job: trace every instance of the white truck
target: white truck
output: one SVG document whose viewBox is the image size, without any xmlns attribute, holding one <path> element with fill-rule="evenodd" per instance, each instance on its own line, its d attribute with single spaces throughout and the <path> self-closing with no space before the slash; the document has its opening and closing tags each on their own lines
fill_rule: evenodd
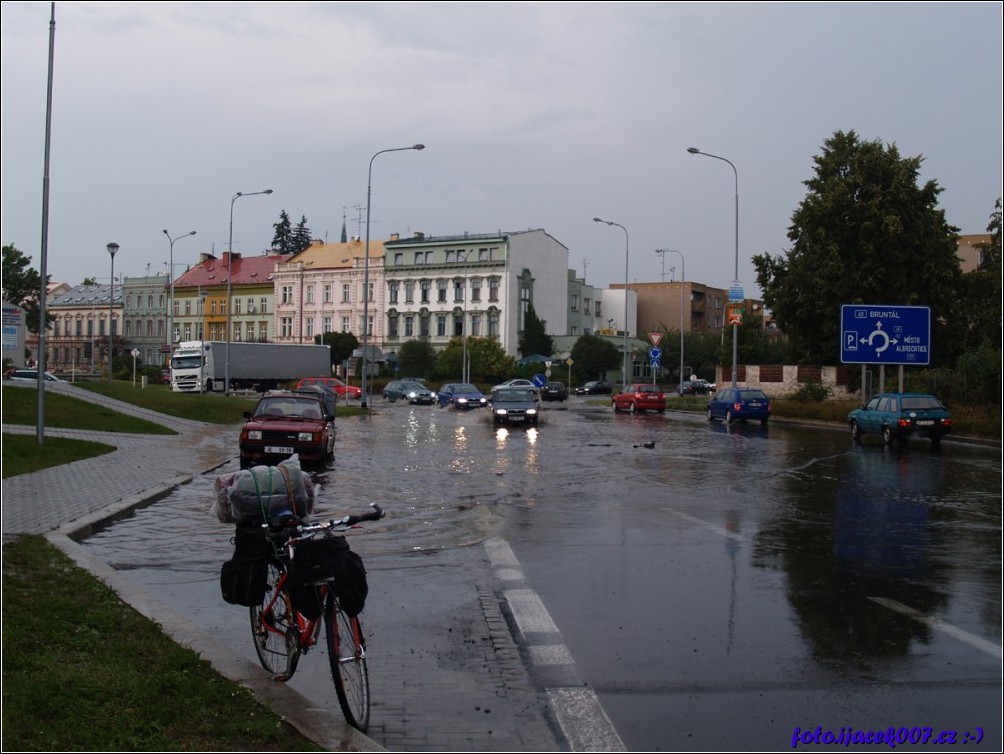
<svg viewBox="0 0 1004 754">
<path fill-rule="evenodd" d="M 228 343 L 221 341 L 183 341 L 178 344 L 171 361 L 171 390 L 178 392 L 224 392 L 228 376 L 231 389 L 252 389 L 263 391 L 274 388 L 281 382 L 307 377 L 322 377 L 331 375 L 330 349 L 327 345 L 232 342 Z"/>
</svg>

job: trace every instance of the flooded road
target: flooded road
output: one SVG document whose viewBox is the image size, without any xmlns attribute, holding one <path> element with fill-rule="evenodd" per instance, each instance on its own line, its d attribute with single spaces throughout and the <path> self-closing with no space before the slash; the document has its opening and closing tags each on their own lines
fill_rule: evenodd
<svg viewBox="0 0 1004 754">
<path fill-rule="evenodd" d="M 381 653 L 371 663 L 377 740 L 381 741 L 380 670 L 413 661 L 414 645 L 427 647 L 438 665 L 455 663 L 461 672 L 475 627 L 452 623 L 449 608 L 431 616 L 420 607 L 434 593 L 463 595 L 465 585 L 482 584 L 498 595 L 481 543 L 496 537 L 507 541 L 555 624 L 584 684 L 594 689 L 626 748 L 633 750 L 789 750 L 798 730 L 863 731 L 907 727 L 907 749 L 912 728 L 973 734 L 982 728 L 981 751 L 1001 747 L 1001 452 L 947 443 L 937 452 L 925 443 L 886 447 L 879 442 L 854 445 L 846 432 L 781 426 L 710 424 L 699 416 L 619 415 L 572 397 L 565 406 L 546 405 L 539 428 L 494 429 L 484 413 L 377 403 L 372 417 L 339 420 L 335 463 L 313 477 L 319 486 L 315 517 L 337 516 L 378 501 L 389 514 L 351 540 L 371 571 L 371 598 L 364 617 Z M 253 658 L 246 612 L 220 602 L 218 587 L 219 564 L 230 556 L 230 529 L 209 515 L 214 474 L 205 476 L 88 539 L 86 545 L 180 611 L 223 633 Z M 310 695 L 333 695 L 320 657 L 304 664 L 295 679 Z M 549 678 L 531 667 L 543 692 Z M 237 470 L 236 458 L 218 473 Z"/>
</svg>

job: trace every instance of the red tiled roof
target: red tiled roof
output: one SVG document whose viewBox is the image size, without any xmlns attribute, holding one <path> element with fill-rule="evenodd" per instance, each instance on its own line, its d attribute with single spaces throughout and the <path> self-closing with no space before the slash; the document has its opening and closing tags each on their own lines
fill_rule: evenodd
<svg viewBox="0 0 1004 754">
<path fill-rule="evenodd" d="M 246 257 L 234 252 L 232 260 L 232 285 L 269 284 L 276 264 L 287 261 L 292 255 L 281 255 L 275 254 Z M 229 253 L 225 252 L 221 258 L 210 257 L 191 268 L 175 280 L 175 287 L 210 287 L 228 284 L 228 266 L 231 262 Z"/>
</svg>

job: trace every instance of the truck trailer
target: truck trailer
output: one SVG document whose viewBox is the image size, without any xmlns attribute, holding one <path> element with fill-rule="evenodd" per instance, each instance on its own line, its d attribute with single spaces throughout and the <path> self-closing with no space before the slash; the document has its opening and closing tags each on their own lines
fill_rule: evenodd
<svg viewBox="0 0 1004 754">
<path fill-rule="evenodd" d="M 331 376 L 330 348 L 326 345 L 203 341 L 184 341 L 178 344 L 171 361 L 171 390 L 178 392 L 224 392 L 228 376 L 231 389 L 251 389 L 263 391 L 275 388 L 279 383 L 304 377 Z"/>
</svg>

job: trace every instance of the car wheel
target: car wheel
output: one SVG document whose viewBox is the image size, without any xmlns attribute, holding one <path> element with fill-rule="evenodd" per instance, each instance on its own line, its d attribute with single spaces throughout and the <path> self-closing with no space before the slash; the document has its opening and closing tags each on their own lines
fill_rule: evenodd
<svg viewBox="0 0 1004 754">
<path fill-rule="evenodd" d="M 707 418 L 709 422 L 713 421 L 714 419 L 710 406 L 707 410 Z"/>
<path fill-rule="evenodd" d="M 735 418 L 731 410 L 727 410 L 725 416 L 725 424 L 731 424 L 735 422 Z"/>
<path fill-rule="evenodd" d="M 894 435 L 890 427 L 884 426 L 882 432 L 883 440 L 886 445 L 888 445 L 892 443 Z"/>
<path fill-rule="evenodd" d="M 852 438 L 856 442 L 861 442 L 861 432 L 859 426 L 856 421 L 852 421 L 850 425 L 850 430 Z"/>
<path fill-rule="evenodd" d="M 637 411 L 636 406 L 634 402 L 631 402 L 628 407 L 628 412 L 632 414 L 636 413 Z"/>
<path fill-rule="evenodd" d="M 615 400 L 611 400 L 611 405 L 614 411 L 615 412 L 619 411 L 617 404 Z"/>
</svg>

